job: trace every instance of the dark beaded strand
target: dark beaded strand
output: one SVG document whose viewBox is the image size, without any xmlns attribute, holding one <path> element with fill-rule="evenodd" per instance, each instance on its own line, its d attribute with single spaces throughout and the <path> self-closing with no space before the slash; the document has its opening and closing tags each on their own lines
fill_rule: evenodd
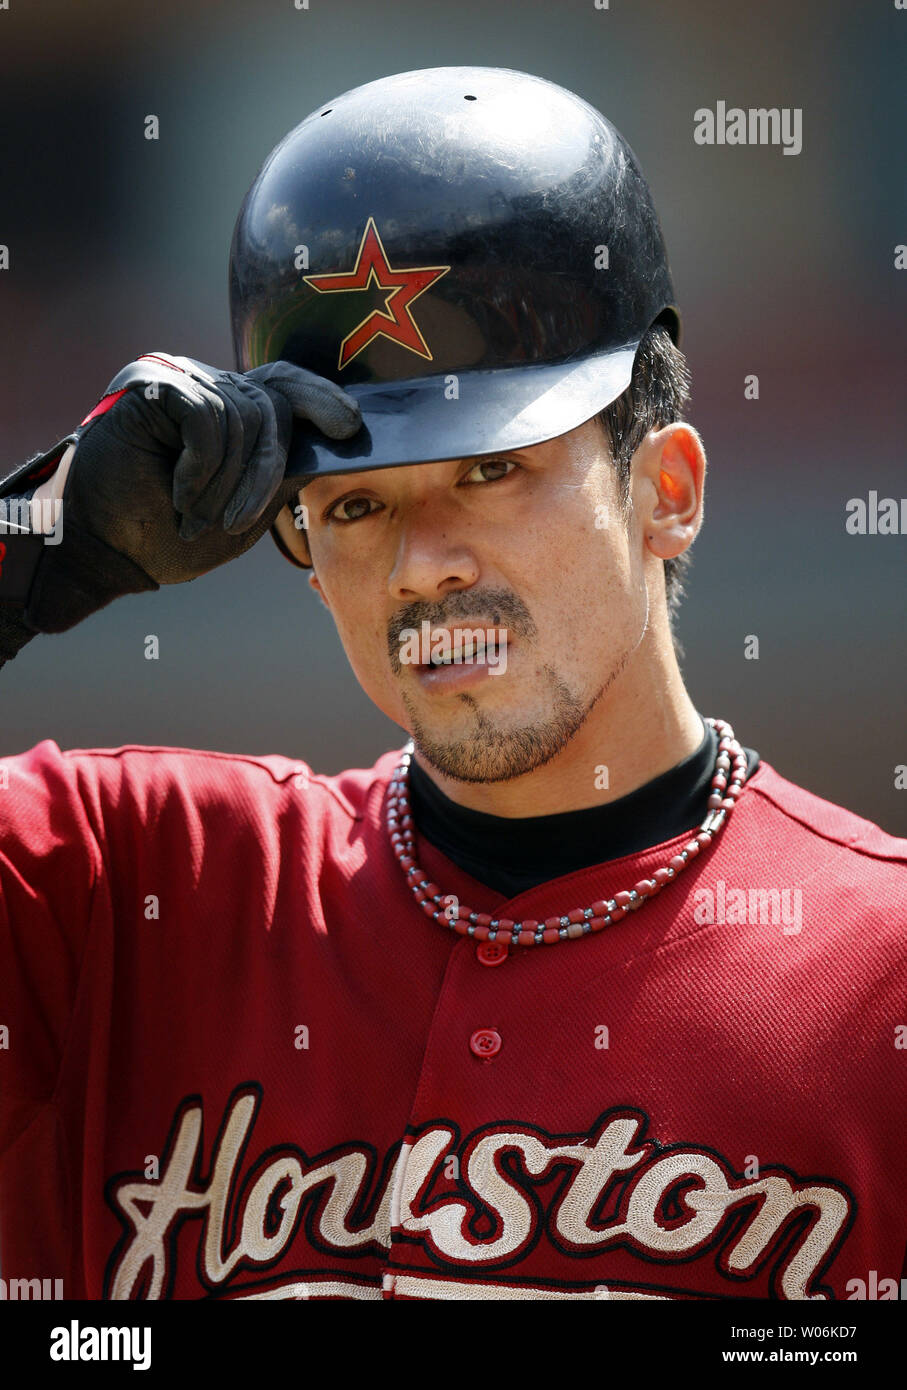
<svg viewBox="0 0 907 1390">
<path fill-rule="evenodd" d="M 729 724 L 724 720 L 708 717 L 707 721 L 719 735 L 718 753 L 712 779 L 708 813 L 695 836 L 665 865 L 627 891 L 544 921 L 498 919 L 458 903 L 452 915 L 450 907 L 441 906 L 456 895 L 443 895 L 414 860 L 414 826 L 408 798 L 408 771 L 414 748 L 412 740 L 406 746 L 388 788 L 387 823 L 392 848 L 402 867 L 413 895 L 425 914 L 461 935 L 467 935 L 479 941 L 499 941 L 504 947 L 550 944 L 595 933 L 636 910 L 671 881 L 703 850 L 713 843 L 736 803 L 746 779 L 746 757 Z"/>
</svg>

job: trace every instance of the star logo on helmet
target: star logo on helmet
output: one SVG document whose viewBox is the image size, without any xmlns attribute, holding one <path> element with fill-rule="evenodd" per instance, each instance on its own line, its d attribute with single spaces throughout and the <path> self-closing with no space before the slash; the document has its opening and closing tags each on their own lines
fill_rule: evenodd
<svg viewBox="0 0 907 1390">
<path fill-rule="evenodd" d="M 384 308 L 371 311 L 341 342 L 337 370 L 344 368 L 375 338 L 383 336 L 421 357 L 432 360 L 432 355 L 412 315 L 411 305 L 449 270 L 450 266 L 391 268 L 373 217 L 369 217 L 359 246 L 354 271 L 304 276 L 304 281 L 319 293 L 360 292 L 376 287 L 388 293 Z"/>
</svg>

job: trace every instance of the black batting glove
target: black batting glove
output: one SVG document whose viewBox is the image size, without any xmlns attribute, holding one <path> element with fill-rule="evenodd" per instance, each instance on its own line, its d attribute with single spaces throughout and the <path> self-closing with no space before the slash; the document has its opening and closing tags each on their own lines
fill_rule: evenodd
<svg viewBox="0 0 907 1390">
<path fill-rule="evenodd" d="M 281 508 L 296 497 L 299 479 L 287 483 L 283 476 L 295 417 L 310 420 L 330 438 L 348 439 L 362 424 L 357 402 L 334 383 L 287 362 L 274 362 L 239 375 L 186 358 L 157 353 L 143 355 L 115 376 L 95 410 L 67 440 L 77 442 L 62 496 L 62 543 L 34 547 L 34 571 L 27 586 L 18 579 L 23 622 L 34 631 L 64 631 L 120 595 L 192 580 L 245 552 L 269 529 Z M 24 468 L 1 487 L 7 494 L 11 480 L 25 492 Z M 5 597 L 0 570 L 0 601 Z"/>
</svg>

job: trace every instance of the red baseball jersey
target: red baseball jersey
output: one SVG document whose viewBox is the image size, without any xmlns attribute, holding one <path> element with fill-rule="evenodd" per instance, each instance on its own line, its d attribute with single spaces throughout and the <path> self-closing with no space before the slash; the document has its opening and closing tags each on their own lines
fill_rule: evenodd
<svg viewBox="0 0 907 1390">
<path fill-rule="evenodd" d="M 382 813 L 397 754 L 330 778 L 287 758 L 144 747 L 64 752 L 50 740 L 0 763 L 0 1264 L 4 1277 L 63 1277 L 66 1298 L 381 1298 L 843 1299 L 901 1276 L 906 1252 L 907 842 L 796 787 L 762 761 L 716 843 L 643 908 L 594 936 L 513 950 L 498 962 L 418 909 L 390 847 Z M 688 835 L 503 900 L 417 836 L 419 860 L 441 889 L 480 911 L 541 920 L 627 889 L 677 852 Z"/>
</svg>

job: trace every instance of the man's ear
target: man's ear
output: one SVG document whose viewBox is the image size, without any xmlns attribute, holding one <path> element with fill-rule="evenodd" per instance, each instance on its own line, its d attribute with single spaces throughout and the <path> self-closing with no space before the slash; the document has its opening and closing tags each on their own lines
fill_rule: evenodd
<svg viewBox="0 0 907 1390">
<path fill-rule="evenodd" d="M 643 519 L 649 551 L 662 560 L 674 558 L 690 547 L 702 524 L 706 456 L 701 437 L 692 426 L 684 422 L 676 422 L 650 432 L 639 452 L 637 478 L 650 486 L 646 488 Z"/>
<path fill-rule="evenodd" d="M 293 509 L 288 505 L 281 510 L 273 524 L 286 554 L 296 564 L 308 571 L 308 582 L 313 591 L 317 593 L 325 607 L 330 611 L 330 606 L 314 570 L 305 530 L 296 527 Z"/>
<path fill-rule="evenodd" d="M 330 610 L 330 605 L 326 597 L 320 582 L 314 570 L 313 566 L 308 576 L 308 582 L 310 587 L 319 597 L 326 609 Z"/>
</svg>

